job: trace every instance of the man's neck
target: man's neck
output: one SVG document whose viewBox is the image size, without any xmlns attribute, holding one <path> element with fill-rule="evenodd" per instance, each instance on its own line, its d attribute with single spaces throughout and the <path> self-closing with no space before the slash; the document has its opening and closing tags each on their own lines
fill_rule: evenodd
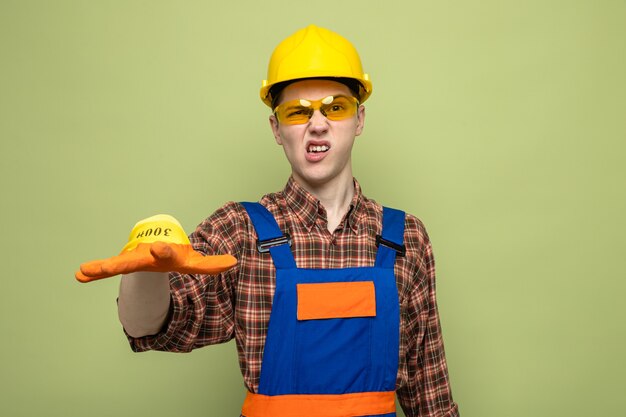
<svg viewBox="0 0 626 417">
<path fill-rule="evenodd" d="M 327 183 L 319 186 L 312 184 L 304 184 L 300 183 L 300 185 L 317 198 L 325 209 L 327 214 L 328 230 L 332 234 L 350 208 L 350 205 L 355 193 L 354 181 L 351 175 L 349 177 L 343 178 L 338 178 L 331 183 Z"/>
</svg>

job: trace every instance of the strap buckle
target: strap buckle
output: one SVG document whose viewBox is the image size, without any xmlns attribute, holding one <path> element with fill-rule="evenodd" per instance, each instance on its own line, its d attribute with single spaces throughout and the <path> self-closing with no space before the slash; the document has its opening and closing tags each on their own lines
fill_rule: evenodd
<svg viewBox="0 0 626 417">
<path fill-rule="evenodd" d="M 382 244 L 382 245 L 390 248 L 396 251 L 398 256 L 404 257 L 406 254 L 406 246 L 404 245 L 399 245 L 395 243 L 385 239 L 380 235 L 376 235 L 376 245 L 377 247 Z"/>
<path fill-rule="evenodd" d="M 257 240 L 257 249 L 259 253 L 267 253 L 271 247 L 287 244 L 291 247 L 292 245 L 292 241 L 289 234 L 285 233 L 284 235 L 279 237 L 265 240 L 261 241 Z"/>
</svg>

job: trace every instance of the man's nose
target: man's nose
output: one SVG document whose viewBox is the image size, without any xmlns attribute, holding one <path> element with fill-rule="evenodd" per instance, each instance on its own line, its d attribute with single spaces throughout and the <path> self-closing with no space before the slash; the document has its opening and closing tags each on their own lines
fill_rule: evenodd
<svg viewBox="0 0 626 417">
<path fill-rule="evenodd" d="M 309 129 L 311 133 L 320 134 L 325 133 L 328 129 L 329 125 L 328 123 L 328 119 L 322 114 L 320 110 L 315 110 L 309 121 Z"/>
</svg>

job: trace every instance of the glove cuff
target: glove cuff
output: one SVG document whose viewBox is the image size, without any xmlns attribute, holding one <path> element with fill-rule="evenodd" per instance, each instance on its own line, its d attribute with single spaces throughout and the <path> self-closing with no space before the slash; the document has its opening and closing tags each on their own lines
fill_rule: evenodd
<svg viewBox="0 0 626 417">
<path fill-rule="evenodd" d="M 169 215 L 159 214 L 139 221 L 133 228 L 128 238 L 128 242 L 122 250 L 122 252 L 132 250 L 136 248 L 139 243 L 152 243 L 158 241 L 180 244 L 191 244 L 181 225 L 175 218 Z"/>
</svg>

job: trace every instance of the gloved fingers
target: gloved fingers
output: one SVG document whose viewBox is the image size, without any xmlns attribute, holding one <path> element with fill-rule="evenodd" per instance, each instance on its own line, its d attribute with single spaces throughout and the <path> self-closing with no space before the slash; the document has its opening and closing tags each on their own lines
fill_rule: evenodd
<svg viewBox="0 0 626 417">
<path fill-rule="evenodd" d="M 183 272 L 181 269 L 185 264 L 189 254 L 197 254 L 189 244 L 179 244 L 161 241 L 157 241 L 152 243 L 139 243 L 135 249 L 123 252 L 116 257 L 109 258 L 102 266 L 103 271 L 110 274 L 126 274 L 139 271 L 166 272 L 176 271 Z"/>
<path fill-rule="evenodd" d="M 93 261 L 81 264 L 80 271 L 75 273 L 76 279 L 81 282 L 89 282 L 94 280 L 106 278 L 122 274 L 129 274 L 134 272 L 143 271 L 166 272 L 172 270 L 170 265 L 158 265 L 150 249 L 152 244 L 139 244 L 135 249 L 123 252 L 116 256 L 105 259 Z"/>
<path fill-rule="evenodd" d="M 107 259 L 101 259 L 99 260 L 95 260 L 84 263 L 80 265 L 80 272 L 86 276 L 90 277 L 94 277 L 99 276 L 102 272 L 102 265 Z"/>
<path fill-rule="evenodd" d="M 106 276 L 88 276 L 84 274 L 79 270 L 75 272 L 75 278 L 79 281 L 83 283 L 85 283 L 104 278 L 106 278 Z"/>
<path fill-rule="evenodd" d="M 152 271 L 165 272 L 168 270 L 159 270 L 156 266 L 156 262 L 150 251 L 150 244 L 140 244 L 134 249 L 129 251 L 125 251 L 118 255 L 107 259 L 102 265 L 102 272 L 111 276 L 122 274 L 127 274 L 140 271 Z"/>
<path fill-rule="evenodd" d="M 157 264 L 164 265 L 183 265 L 186 253 L 185 249 L 183 248 L 191 245 L 184 245 L 160 241 L 156 241 L 150 245 L 150 252 Z"/>
<path fill-rule="evenodd" d="M 168 272 L 174 271 L 189 274 L 203 274 L 214 275 L 232 268 L 237 264 L 237 259 L 230 255 L 213 255 L 205 256 L 195 251 L 190 244 L 179 244 L 159 241 L 152 243 L 140 243 L 133 249 L 107 259 L 93 261 L 81 264 L 80 271 L 76 272 L 75 277 L 81 282 L 88 282 L 121 274 L 128 274 L 139 271 Z"/>
<path fill-rule="evenodd" d="M 151 248 L 151 252 L 159 266 L 174 271 L 181 273 L 196 274 L 206 274 L 213 275 L 231 268 L 236 265 L 237 259 L 230 255 L 213 255 L 205 256 L 194 250 L 192 246 L 188 244 L 180 244 L 164 242 L 154 242 Z"/>
<path fill-rule="evenodd" d="M 110 277 L 116 275 L 115 273 L 109 273 L 103 266 L 112 258 L 107 258 L 109 259 L 96 260 L 84 263 L 80 265 L 80 269 L 75 273 L 75 277 L 78 281 L 83 282 L 88 282 L 96 280 Z"/>
<path fill-rule="evenodd" d="M 197 252 L 193 251 L 188 254 L 184 270 L 179 272 L 194 274 L 200 274 L 215 275 L 221 272 L 223 272 L 232 268 L 237 265 L 237 259 L 231 255 L 212 255 L 204 256 Z"/>
</svg>

